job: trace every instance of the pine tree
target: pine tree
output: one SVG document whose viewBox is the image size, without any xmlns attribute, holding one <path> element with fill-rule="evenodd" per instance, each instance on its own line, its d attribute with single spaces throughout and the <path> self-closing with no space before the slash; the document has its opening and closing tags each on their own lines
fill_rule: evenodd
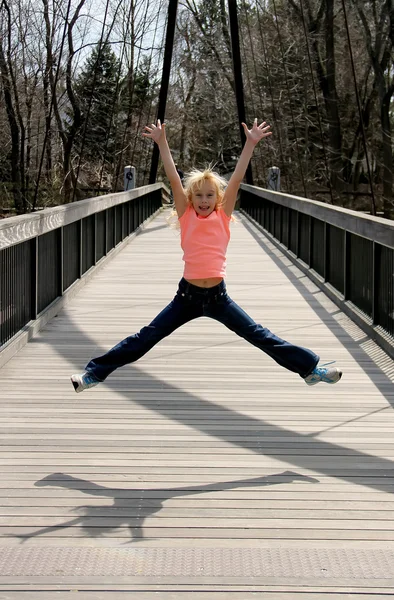
<svg viewBox="0 0 394 600">
<path fill-rule="evenodd" d="M 83 143 L 83 157 L 90 159 L 108 160 L 114 151 L 114 139 L 115 123 L 119 110 L 119 104 L 117 96 L 117 83 L 119 76 L 119 61 L 108 43 L 101 46 L 98 44 L 87 59 L 83 69 L 76 80 L 76 92 L 79 99 L 82 112 L 83 125 L 77 141 L 77 146 L 81 149 Z M 84 131 L 84 140 L 81 139 Z"/>
</svg>

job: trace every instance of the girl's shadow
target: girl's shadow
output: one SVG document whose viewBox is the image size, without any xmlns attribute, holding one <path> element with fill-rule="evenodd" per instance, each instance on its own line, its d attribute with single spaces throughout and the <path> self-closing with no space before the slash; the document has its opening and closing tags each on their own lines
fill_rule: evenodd
<svg viewBox="0 0 394 600">
<path fill-rule="evenodd" d="M 61 473 L 54 473 L 36 482 L 34 486 L 51 486 L 77 490 L 86 494 L 98 497 L 113 499 L 113 504 L 108 507 L 104 506 L 84 505 L 77 507 L 75 511 L 83 511 L 82 515 L 60 525 L 46 527 L 27 535 L 19 536 L 23 541 L 68 527 L 78 526 L 82 528 L 88 536 L 99 537 L 120 527 L 124 526 L 130 530 L 132 542 L 143 538 L 143 528 L 144 520 L 162 509 L 163 502 L 172 498 L 251 486 L 267 486 L 297 481 L 301 482 L 318 483 L 317 479 L 290 471 L 285 471 L 281 473 L 268 476 L 208 484 L 196 486 L 188 486 L 176 488 L 138 489 L 108 488 L 88 481 Z M 105 525 L 101 523 L 106 519 Z"/>
</svg>

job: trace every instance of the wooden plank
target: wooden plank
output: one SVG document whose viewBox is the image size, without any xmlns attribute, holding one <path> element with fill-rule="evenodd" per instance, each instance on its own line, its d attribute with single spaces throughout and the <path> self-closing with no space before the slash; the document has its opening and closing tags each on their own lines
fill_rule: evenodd
<svg viewBox="0 0 394 600">
<path fill-rule="evenodd" d="M 198 523 L 202 523 L 202 519 L 215 519 L 213 526 L 221 526 L 229 519 L 234 519 L 234 525 L 241 525 L 247 519 L 257 527 L 262 521 L 270 526 L 273 520 L 285 522 L 289 519 L 296 521 L 297 526 L 303 526 L 304 520 L 308 520 L 308 526 L 314 526 L 317 519 L 322 526 L 338 526 L 338 521 L 342 521 L 345 528 L 360 528 L 359 520 L 365 521 L 368 528 L 381 526 L 380 520 L 388 530 L 392 528 L 394 519 L 394 509 L 379 507 L 375 509 L 346 507 L 340 507 L 334 509 L 310 507 L 306 508 L 295 507 L 271 508 L 250 505 L 246 502 L 246 507 L 242 508 L 236 505 L 237 501 L 232 502 L 235 506 L 224 505 L 222 500 L 213 505 L 204 500 L 204 506 L 191 506 L 181 502 L 176 506 L 161 502 L 138 498 L 133 501 L 129 499 L 109 505 L 104 503 L 100 506 L 89 501 L 89 507 L 94 515 L 94 520 L 108 517 L 112 519 L 125 519 L 146 518 L 160 509 L 159 519 L 167 522 L 171 525 L 173 520 L 177 521 L 191 519 L 195 520 L 194 526 Z M 38 520 L 46 525 L 46 519 L 52 523 L 54 518 L 59 519 L 67 518 L 71 515 L 75 516 L 75 506 L 69 507 L 63 507 L 58 502 L 56 507 L 39 504 L 38 506 L 24 506 L 17 503 L 12 508 L 0 506 L 0 524 L 12 524 L 20 521 L 22 525 L 26 525 L 26 517 L 34 523 Z M 84 522 L 90 518 L 82 515 Z M 147 522 L 148 527 L 151 521 Z"/>
<path fill-rule="evenodd" d="M 119 526 L 114 530 L 109 526 L 69 526 L 57 527 L 53 525 L 45 527 L 39 526 L 0 526 L 0 536 L 4 538 L 9 537 L 28 542 L 30 537 L 34 543 L 34 536 L 47 536 L 53 538 L 66 538 L 73 547 L 75 538 L 86 538 L 92 540 L 107 538 L 119 539 L 120 544 L 129 543 L 131 539 L 137 540 L 141 538 L 154 540 L 158 538 L 167 540 L 166 547 L 171 547 L 173 538 L 181 538 L 190 540 L 189 547 L 193 547 L 193 539 L 203 539 L 207 540 L 228 539 L 237 540 L 233 547 L 237 547 L 238 539 L 248 540 L 252 539 L 279 540 L 286 544 L 288 540 L 336 540 L 339 544 L 344 541 L 351 540 L 358 540 L 358 548 L 367 547 L 370 541 L 388 541 L 393 542 L 393 531 L 384 529 L 363 529 L 360 523 L 360 529 L 325 528 L 313 528 L 303 529 L 279 527 L 280 528 L 232 527 L 214 528 L 207 523 L 205 527 L 197 527 L 193 528 L 189 526 L 171 527 L 139 527 Z"/>
<path fill-rule="evenodd" d="M 143 491 L 123 498 L 114 498 L 117 504 L 110 505 L 111 498 L 89 498 L 89 507 L 105 507 L 109 509 L 115 508 L 123 511 L 132 510 L 135 503 L 143 498 L 151 508 L 163 506 L 164 514 L 168 515 L 170 510 L 180 509 L 178 514 L 184 514 L 184 510 L 192 508 L 207 511 L 211 509 L 232 509 L 243 514 L 247 511 L 248 515 L 253 516 L 253 508 L 264 512 L 264 516 L 271 514 L 274 509 L 278 514 L 281 510 L 298 512 L 299 517 L 305 510 L 329 518 L 329 511 L 336 511 L 335 515 L 345 518 L 344 510 L 348 509 L 350 517 L 367 518 L 365 514 L 370 516 L 377 512 L 379 519 L 389 516 L 394 509 L 394 500 L 384 500 L 372 499 L 365 501 L 349 500 L 341 501 L 336 497 L 330 500 L 314 499 L 308 503 L 308 508 L 304 509 L 306 499 L 294 499 L 286 497 L 281 500 L 273 499 L 250 498 L 251 492 L 246 492 L 242 498 L 237 495 L 231 496 L 230 492 L 219 494 L 204 494 L 203 509 L 201 498 L 187 497 L 187 493 L 172 496 L 157 492 L 150 494 Z M 0 497 L 0 515 L 15 514 L 22 514 L 21 507 L 27 507 L 24 514 L 59 515 L 69 514 L 68 510 L 59 507 L 71 507 L 75 509 L 77 495 L 56 495 L 56 509 L 53 495 L 29 497 L 17 497 L 13 493 L 13 497 Z M 239 507 L 239 500 L 242 500 L 242 508 Z"/>
<path fill-rule="evenodd" d="M 125 593 L 139 593 L 146 600 L 157 600 L 157 594 L 160 593 L 163 600 L 183 600 L 191 598 L 191 593 L 193 600 L 245 600 L 245 595 L 249 594 L 254 598 L 266 600 L 289 600 L 289 594 L 296 593 L 297 600 L 343 600 L 345 592 L 347 600 L 356 600 L 360 598 L 357 588 L 353 588 L 353 592 L 340 586 L 319 588 L 315 591 L 305 591 L 305 584 L 302 585 L 302 589 L 297 586 L 246 585 L 233 587 L 230 591 L 229 585 L 182 585 L 181 589 L 176 589 L 168 584 L 152 585 L 148 590 L 146 586 L 140 584 L 122 585 L 112 583 L 110 592 L 105 591 L 102 586 L 95 585 L 93 591 L 89 585 L 79 585 L 77 590 L 75 586 L 55 583 L 51 586 L 40 583 L 40 592 L 32 592 L 31 587 L 26 581 L 17 585 L 7 584 L 7 591 L 0 595 L 0 600 L 13 600 L 12 591 L 18 592 L 23 591 L 23 599 L 28 600 L 43 600 L 55 598 L 59 600 L 69 600 L 70 592 L 78 592 L 78 600 L 124 600 Z M 376 588 L 368 590 L 369 597 L 373 600 L 392 600 L 394 593 L 390 593 L 390 589 Z"/>
</svg>

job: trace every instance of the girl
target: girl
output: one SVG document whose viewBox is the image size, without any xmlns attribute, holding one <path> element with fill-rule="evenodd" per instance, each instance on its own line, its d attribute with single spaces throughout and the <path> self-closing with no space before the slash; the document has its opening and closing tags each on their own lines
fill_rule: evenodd
<svg viewBox="0 0 394 600">
<path fill-rule="evenodd" d="M 181 231 L 181 245 L 184 252 L 184 273 L 174 298 L 150 324 L 137 333 L 126 338 L 104 355 L 90 361 L 82 374 L 72 375 L 71 380 L 77 393 L 101 383 L 116 369 L 139 359 L 156 344 L 182 325 L 198 317 L 205 316 L 215 319 L 273 358 L 278 364 L 300 375 L 309 386 L 322 382 L 333 384 L 340 380 L 342 372 L 334 367 L 318 366 L 319 357 L 310 350 L 296 346 L 277 337 L 267 329 L 256 323 L 227 295 L 225 282 L 226 252 L 230 236 L 229 224 L 236 201 L 238 189 L 257 143 L 271 134 L 269 125 L 264 122 L 259 126 L 256 118 L 250 131 L 242 122 L 246 137 L 246 142 L 234 172 L 227 183 L 209 169 L 202 172 L 193 171 L 186 180 L 184 189 L 178 174 L 166 139 L 165 124 L 158 123 L 145 128 L 144 136 L 153 140 L 158 144 L 166 174 L 170 182 Z"/>
</svg>

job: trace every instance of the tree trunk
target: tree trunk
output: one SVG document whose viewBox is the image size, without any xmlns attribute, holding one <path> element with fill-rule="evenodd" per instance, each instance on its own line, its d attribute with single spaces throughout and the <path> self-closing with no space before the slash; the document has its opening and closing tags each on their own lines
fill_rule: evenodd
<svg viewBox="0 0 394 600">
<path fill-rule="evenodd" d="M 394 218 L 393 180 L 393 157 L 391 131 L 390 112 L 390 108 L 391 98 L 393 94 L 393 87 L 391 87 L 383 96 L 381 100 L 381 113 L 382 135 L 382 148 L 383 170 L 383 206 L 384 216 L 388 218 Z"/>
<path fill-rule="evenodd" d="M 46 147 L 45 151 L 46 157 L 45 174 L 47 181 L 51 181 L 52 177 L 52 140 L 50 108 L 51 106 L 50 92 L 51 88 L 51 76 L 54 64 L 52 49 L 52 30 L 49 15 L 49 11 L 48 0 L 43 0 L 44 8 L 45 31 L 46 41 L 46 61 L 45 70 L 43 78 L 43 94 L 45 115 Z M 55 94 L 54 88 L 51 93 Z"/>
<path fill-rule="evenodd" d="M 333 188 L 339 195 L 343 188 L 343 182 L 342 139 L 339 109 L 339 100 L 336 88 L 336 68 L 334 44 L 334 0 L 327 0 L 326 5 L 325 36 L 326 34 L 326 72 L 324 82 L 321 79 L 321 85 L 325 101 L 328 124 L 329 124 L 328 131 L 330 145 L 329 164 Z"/>
<path fill-rule="evenodd" d="M 342 155 L 342 136 L 339 109 L 339 100 L 336 87 L 336 66 L 334 42 L 334 0 L 321 0 L 320 4 L 317 9 L 317 16 L 313 16 L 310 3 L 306 0 L 306 14 L 304 15 L 297 3 L 292 0 L 288 0 L 300 20 L 306 18 L 308 31 L 311 37 L 311 45 L 316 67 L 318 82 L 324 99 L 328 128 L 328 139 L 329 143 L 328 162 L 329 174 L 333 191 L 340 194 L 344 186 L 344 180 L 343 176 L 344 166 Z M 323 31 L 325 41 L 325 55 L 321 56 L 318 38 Z"/>
<path fill-rule="evenodd" d="M 22 214 L 25 212 L 23 198 L 21 191 L 20 151 L 20 133 L 18 125 L 17 118 L 13 103 L 11 82 L 8 70 L 8 66 L 3 49 L 3 41 L 0 37 L 0 70 L 7 116 L 9 124 L 11 136 L 11 171 L 13 187 L 12 190 L 14 200 L 14 204 L 17 214 Z"/>
</svg>

